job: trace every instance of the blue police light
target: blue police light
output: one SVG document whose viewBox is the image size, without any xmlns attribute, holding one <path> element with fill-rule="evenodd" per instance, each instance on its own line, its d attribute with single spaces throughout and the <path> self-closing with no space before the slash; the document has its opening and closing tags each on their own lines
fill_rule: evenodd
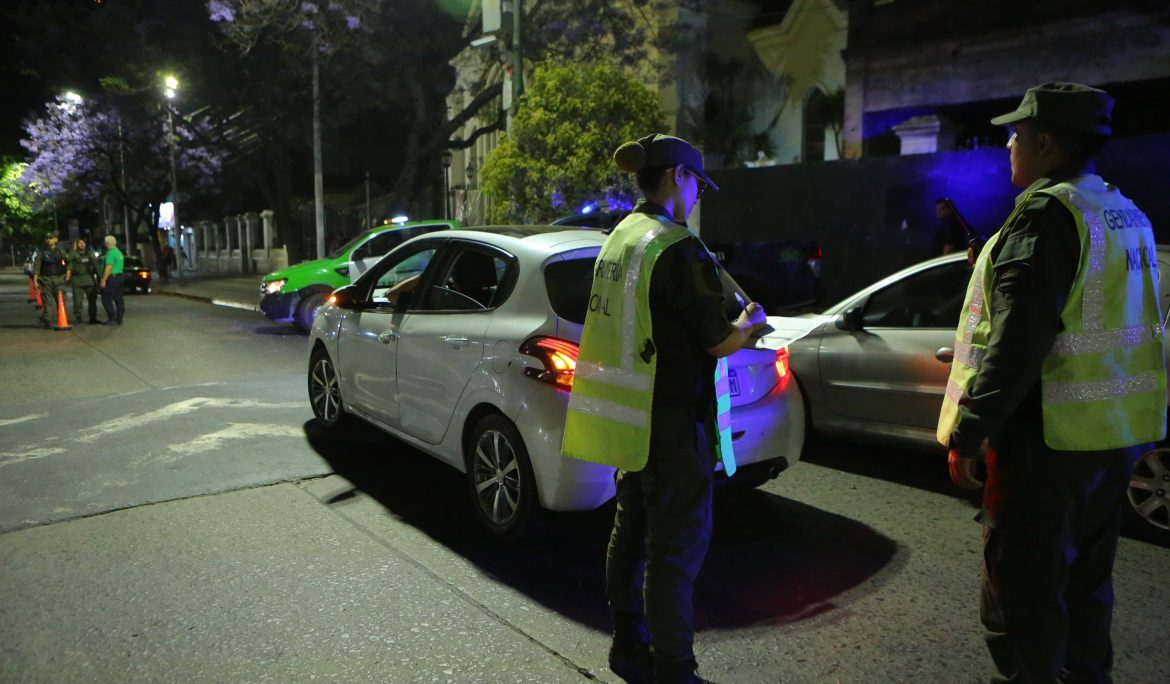
<svg viewBox="0 0 1170 684">
<path fill-rule="evenodd" d="M 390 219 L 391 223 L 397 225 L 401 225 L 405 223 L 409 220 L 408 216 L 404 215 L 400 215 L 394 217 Z"/>
</svg>

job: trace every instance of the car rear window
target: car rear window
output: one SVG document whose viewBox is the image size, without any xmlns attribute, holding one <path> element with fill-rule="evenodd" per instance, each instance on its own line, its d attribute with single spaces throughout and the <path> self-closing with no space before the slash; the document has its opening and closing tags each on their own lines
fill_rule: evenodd
<svg viewBox="0 0 1170 684">
<path fill-rule="evenodd" d="M 595 256 L 573 258 L 551 263 L 544 270 L 545 281 L 550 303 L 556 315 L 574 323 L 584 324 L 593 277 Z"/>
</svg>

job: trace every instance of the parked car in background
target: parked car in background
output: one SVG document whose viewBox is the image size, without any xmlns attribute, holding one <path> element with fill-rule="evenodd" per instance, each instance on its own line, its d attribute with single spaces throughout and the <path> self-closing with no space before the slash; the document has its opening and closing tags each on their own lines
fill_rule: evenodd
<svg viewBox="0 0 1170 684">
<path fill-rule="evenodd" d="M 777 331 L 773 336 L 789 340 L 791 370 L 803 393 L 809 425 L 816 432 L 868 440 L 880 440 L 939 454 L 945 453 L 935 438 L 938 417 L 954 351 L 955 332 L 972 269 L 964 254 L 952 254 L 919 263 L 883 279 L 819 313 L 795 317 L 769 317 L 769 322 Z M 1144 522 L 1148 534 L 1170 543 L 1170 444 L 1164 441 L 1145 454 L 1136 469 L 1129 492 L 1132 512 Z M 1165 320 L 1170 308 L 1170 278 L 1161 279 L 1160 299 Z M 1159 246 L 1157 255 L 1161 274 L 1170 273 L 1170 246 Z"/>
<path fill-rule="evenodd" d="M 307 378 L 309 397 L 316 418 L 329 427 L 356 415 L 464 473 L 467 492 L 480 523 L 491 535 L 507 539 L 521 533 L 536 510 L 587 510 L 601 505 L 614 496 L 613 469 L 560 456 L 562 432 L 596 260 L 605 237 L 603 232 L 550 226 L 509 226 L 432 233 L 403 244 L 349 286 L 334 292 L 312 328 Z M 799 459 L 804 437 L 803 405 L 786 370 L 787 349 L 743 349 L 729 357 L 732 401 L 732 437 L 739 471 L 727 483 L 757 487 Z"/>
<path fill-rule="evenodd" d="M 152 285 L 152 272 L 143 263 L 142 258 L 135 256 L 124 256 L 124 275 L 122 289 L 123 293 L 150 293 Z"/>
<path fill-rule="evenodd" d="M 458 222 L 451 220 L 409 222 L 380 226 L 366 230 L 322 259 L 300 263 L 264 276 L 260 284 L 259 307 L 266 317 L 278 322 L 290 322 L 305 333 L 310 329 L 320 307 L 331 292 L 351 282 L 371 267 L 384 255 L 407 240 L 426 233 L 458 227 Z"/>
<path fill-rule="evenodd" d="M 812 309 L 820 303 L 822 292 L 819 281 L 823 251 L 815 240 L 760 240 L 717 243 L 708 243 L 708 248 L 752 301 L 756 301 L 770 314 L 796 313 Z M 596 210 L 556 219 L 552 224 L 597 228 L 609 231 L 631 212 L 624 210 Z"/>
</svg>

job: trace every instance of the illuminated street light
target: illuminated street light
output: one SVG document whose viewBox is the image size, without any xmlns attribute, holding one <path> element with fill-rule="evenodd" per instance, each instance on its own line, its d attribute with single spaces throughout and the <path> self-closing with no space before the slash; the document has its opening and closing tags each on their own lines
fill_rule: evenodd
<svg viewBox="0 0 1170 684">
<path fill-rule="evenodd" d="M 80 105 L 83 99 L 79 94 L 73 91 L 67 91 L 62 95 L 67 101 L 74 105 Z"/>
</svg>

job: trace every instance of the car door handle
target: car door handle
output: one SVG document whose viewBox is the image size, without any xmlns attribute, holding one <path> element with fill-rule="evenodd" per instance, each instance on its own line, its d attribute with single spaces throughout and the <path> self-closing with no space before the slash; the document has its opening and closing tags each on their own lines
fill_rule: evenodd
<svg viewBox="0 0 1170 684">
<path fill-rule="evenodd" d="M 468 345 L 470 341 L 467 337 L 445 336 L 441 339 L 454 347 L 463 347 Z"/>
<path fill-rule="evenodd" d="M 935 356 L 940 362 L 947 363 L 951 363 L 954 358 L 954 352 L 953 348 L 947 347 L 942 347 L 935 351 Z"/>
<path fill-rule="evenodd" d="M 398 333 L 392 330 L 388 330 L 378 335 L 378 340 L 385 344 L 389 344 L 391 342 L 397 341 L 398 337 Z"/>
</svg>

